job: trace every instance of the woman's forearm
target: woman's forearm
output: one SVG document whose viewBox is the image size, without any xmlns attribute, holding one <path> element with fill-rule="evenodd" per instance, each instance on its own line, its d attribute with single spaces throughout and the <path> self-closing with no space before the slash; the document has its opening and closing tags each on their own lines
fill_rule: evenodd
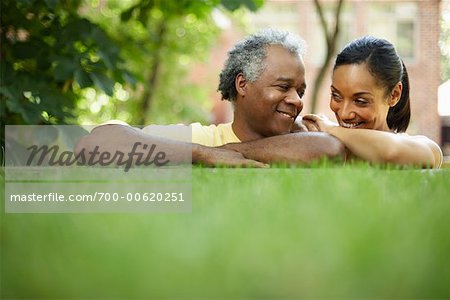
<svg viewBox="0 0 450 300">
<path fill-rule="evenodd" d="M 438 167 L 439 162 L 437 162 L 434 154 L 427 140 L 432 142 L 426 138 L 419 139 L 407 135 L 381 131 L 365 129 L 350 129 L 337 126 L 329 129 L 329 133 L 341 140 L 351 153 L 360 158 L 369 161 L 379 163 L 390 163 L 404 165 L 410 165 L 422 167 Z"/>
</svg>

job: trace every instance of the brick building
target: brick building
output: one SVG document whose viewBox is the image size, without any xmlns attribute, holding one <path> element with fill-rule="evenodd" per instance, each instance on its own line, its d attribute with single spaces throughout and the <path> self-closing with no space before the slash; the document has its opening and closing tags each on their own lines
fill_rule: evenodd
<svg viewBox="0 0 450 300">
<path fill-rule="evenodd" d="M 346 0 L 342 15 L 342 25 L 338 46 L 339 50 L 352 39 L 365 35 L 372 35 L 386 39 L 393 42 L 408 68 L 411 86 L 411 94 L 412 116 L 408 132 L 412 134 L 423 134 L 440 143 L 441 122 L 437 111 L 437 96 L 440 83 L 440 52 L 438 44 L 440 29 L 439 21 L 440 15 L 441 0 L 392 1 L 388 0 Z M 309 49 L 305 60 L 307 71 L 307 78 L 310 88 L 325 54 L 325 42 L 315 8 L 312 0 L 266 0 L 264 7 L 256 13 L 249 15 L 248 23 L 245 27 L 246 32 L 231 23 L 225 24 L 225 29 L 213 52 L 208 68 L 211 78 L 216 78 L 226 57 L 226 53 L 232 46 L 236 42 L 248 33 L 264 27 L 275 27 L 289 30 L 298 34 L 307 41 Z M 231 117 L 231 106 L 226 102 L 220 102 L 220 97 L 215 90 L 211 90 L 211 95 L 215 102 L 212 121 L 217 123 L 229 121 Z M 328 105 L 331 72 L 323 82 L 317 111 L 333 117 Z M 334 0 L 322 1 L 325 5 L 326 16 L 332 20 L 332 10 L 335 4 Z M 310 94 L 308 89 L 304 99 L 305 105 L 303 113 L 310 112 Z M 212 82 L 212 86 L 217 88 L 217 81 Z"/>
</svg>

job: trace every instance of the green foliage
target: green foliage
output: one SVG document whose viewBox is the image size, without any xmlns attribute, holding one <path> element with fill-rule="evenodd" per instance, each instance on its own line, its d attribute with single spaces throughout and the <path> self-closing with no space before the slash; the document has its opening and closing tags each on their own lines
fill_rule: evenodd
<svg viewBox="0 0 450 300">
<path fill-rule="evenodd" d="M 115 0 L 106 1 L 90 0 L 31 0 L 25 1 L 3 0 L 1 4 L 1 60 L 0 109 L 2 124 L 58 124 L 84 122 L 97 123 L 114 117 L 137 123 L 147 121 L 149 116 L 156 121 L 177 119 L 160 117 L 169 115 L 188 120 L 202 117 L 200 106 L 205 104 L 201 88 L 193 86 L 183 80 L 192 61 L 205 58 L 205 54 L 218 32 L 209 15 L 213 9 L 221 5 L 230 10 L 243 6 L 253 10 L 262 5 L 261 0 L 240 0 L 228 2 L 224 0 L 196 1 L 184 0 L 180 1 L 144 0 L 131 2 Z"/>
<path fill-rule="evenodd" d="M 245 169 L 211 169 L 194 168 L 192 172 L 193 213 L 118 214 L 5 214 L 2 225 L 2 279 L 1 298 L 57 299 L 194 299 L 199 298 L 254 299 L 258 298 L 275 299 L 358 299 L 362 298 L 395 299 L 449 298 L 450 250 L 449 186 L 450 170 L 388 170 L 371 167 L 362 164 L 335 168 Z M 122 182 L 124 192 L 129 192 Z"/>
<path fill-rule="evenodd" d="M 91 20 L 102 25 L 120 46 L 125 60 L 130 71 L 138 81 L 138 88 L 134 90 L 124 87 L 128 95 L 127 99 L 120 101 L 113 99 L 102 104 L 103 120 L 118 118 L 134 124 L 191 122 L 207 120 L 211 102 L 203 86 L 191 82 L 187 77 L 194 63 L 208 60 L 208 51 L 215 41 L 219 31 L 211 17 L 211 11 L 221 5 L 221 1 L 150 1 L 144 0 L 132 3 L 120 1 L 109 1 L 100 8 L 97 1 L 91 1 L 86 3 L 92 7 L 88 11 L 87 17 Z M 242 3 L 237 6 L 227 9 L 236 9 L 242 5 L 253 9 L 261 6 L 261 0 L 237 1 Z M 91 116 L 91 120 L 99 117 L 94 112 Z M 86 108 L 90 104 L 81 104 Z M 254 5 L 249 7 L 249 1 Z M 98 101 L 94 99 L 86 101 Z"/>
<path fill-rule="evenodd" d="M 0 96 L 2 104 L 1 115 L 2 123 L 11 124 L 32 124 L 63 123 L 69 121 L 73 116 L 72 112 L 76 101 L 81 96 L 73 86 L 77 85 L 81 88 L 95 87 L 112 96 L 114 82 L 124 82 L 126 73 L 119 55 L 120 50 L 101 28 L 77 14 L 81 1 L 44 1 L 40 0 L 30 1 L 16 1 L 6 0 L 1 2 L 1 18 L 2 22 L 1 39 L 1 51 L 2 55 Z"/>
<path fill-rule="evenodd" d="M 102 8 L 102 14 L 98 14 L 97 9 L 89 9 L 87 17 L 104 27 L 120 47 L 128 68 L 138 81 L 138 89 L 132 90 L 125 86 L 127 97 L 121 100 L 115 99 L 103 103 L 101 110 L 104 120 L 118 118 L 136 124 L 151 123 L 162 123 L 199 120 L 204 120 L 207 109 L 203 109 L 210 101 L 202 93 L 202 87 L 195 86 L 185 79 L 193 62 L 205 60 L 207 51 L 218 34 L 218 30 L 212 21 L 209 15 L 212 8 L 204 5 L 197 8 L 183 7 L 188 12 L 192 11 L 196 13 L 179 13 L 180 7 L 168 5 L 171 1 L 161 3 L 161 7 L 141 7 L 136 4 L 127 9 L 122 1 L 109 1 L 106 6 Z M 91 116 L 91 120 L 98 118 L 95 111 Z M 84 100 L 98 102 L 98 98 Z M 85 107 L 90 107 L 88 103 L 79 103 Z M 188 1 L 197 5 L 202 2 Z M 94 1 L 90 5 L 97 5 Z"/>
</svg>

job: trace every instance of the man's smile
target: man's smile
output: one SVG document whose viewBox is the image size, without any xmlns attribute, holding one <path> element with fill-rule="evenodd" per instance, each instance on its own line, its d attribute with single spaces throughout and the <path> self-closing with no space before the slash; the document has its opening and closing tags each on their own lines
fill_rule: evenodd
<svg viewBox="0 0 450 300">
<path fill-rule="evenodd" d="M 282 109 L 284 110 L 276 109 L 276 112 L 283 116 L 284 117 L 293 120 L 297 117 L 297 113 L 296 109 L 292 110 Z"/>
</svg>

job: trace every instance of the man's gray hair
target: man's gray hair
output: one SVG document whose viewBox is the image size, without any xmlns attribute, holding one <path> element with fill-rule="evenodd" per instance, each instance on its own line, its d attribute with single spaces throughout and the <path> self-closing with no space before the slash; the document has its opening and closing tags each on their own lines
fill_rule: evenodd
<svg viewBox="0 0 450 300">
<path fill-rule="evenodd" d="M 247 81 L 254 82 L 259 78 L 266 66 L 265 61 L 267 54 L 267 47 L 270 45 L 279 45 L 283 47 L 294 54 L 302 56 L 306 53 L 306 44 L 304 40 L 297 36 L 287 31 L 268 28 L 257 32 L 237 43 L 233 49 L 228 54 L 228 58 L 220 75 L 220 80 L 218 90 L 222 95 L 222 99 L 232 101 L 236 99 L 237 93 L 235 86 L 235 79 L 238 74 L 242 73 Z"/>
</svg>

